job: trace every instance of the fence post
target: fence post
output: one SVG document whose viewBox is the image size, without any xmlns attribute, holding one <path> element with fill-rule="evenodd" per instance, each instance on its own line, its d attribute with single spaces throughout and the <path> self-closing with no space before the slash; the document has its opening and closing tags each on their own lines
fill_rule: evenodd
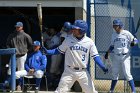
<svg viewBox="0 0 140 93">
<path fill-rule="evenodd" d="M 16 48 L 10 48 L 8 49 L 0 49 L 0 55 L 5 55 L 10 54 L 11 56 L 11 78 L 10 76 L 11 80 L 11 89 L 12 93 L 14 93 L 16 85 L 16 80 L 15 76 L 16 68 Z"/>
<path fill-rule="evenodd" d="M 11 86 L 12 92 L 15 90 L 16 86 L 16 80 L 15 76 L 16 68 L 16 56 L 17 55 L 13 54 L 11 56 Z"/>
</svg>

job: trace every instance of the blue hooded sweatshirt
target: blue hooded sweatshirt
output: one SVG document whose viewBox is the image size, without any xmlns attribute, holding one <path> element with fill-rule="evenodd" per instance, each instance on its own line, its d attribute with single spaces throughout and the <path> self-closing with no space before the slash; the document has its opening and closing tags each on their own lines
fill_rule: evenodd
<svg viewBox="0 0 140 93">
<path fill-rule="evenodd" d="M 30 69 L 35 69 L 35 71 L 40 70 L 44 71 L 46 68 L 47 63 L 47 59 L 46 55 L 43 55 L 40 50 L 37 51 L 32 53 L 28 55 L 25 63 L 25 69 L 28 73 Z"/>
</svg>

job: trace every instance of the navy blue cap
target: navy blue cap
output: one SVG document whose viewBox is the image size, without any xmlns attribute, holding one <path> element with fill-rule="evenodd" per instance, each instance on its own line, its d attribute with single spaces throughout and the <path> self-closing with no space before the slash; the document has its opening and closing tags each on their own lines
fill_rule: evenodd
<svg viewBox="0 0 140 93">
<path fill-rule="evenodd" d="M 23 27 L 23 23 L 21 22 L 17 22 L 15 26 L 16 27 Z"/>
<path fill-rule="evenodd" d="M 40 42 L 38 41 L 34 41 L 33 44 L 33 46 L 40 46 Z"/>
</svg>

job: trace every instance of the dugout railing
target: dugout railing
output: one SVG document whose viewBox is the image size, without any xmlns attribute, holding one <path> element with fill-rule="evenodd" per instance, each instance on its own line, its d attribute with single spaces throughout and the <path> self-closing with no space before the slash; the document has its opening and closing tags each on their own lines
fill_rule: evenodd
<svg viewBox="0 0 140 93">
<path fill-rule="evenodd" d="M 11 84 L 10 82 L 11 86 L 10 84 L 11 92 L 14 93 L 16 86 L 16 80 L 15 76 L 16 68 L 16 49 L 14 48 L 10 48 L 6 49 L 0 49 L 0 55 L 10 55 L 11 56 L 10 59 L 12 61 L 8 61 L 11 62 L 11 78 L 10 76 L 11 80 Z M 2 62 L 0 59 L 0 64 Z M 0 69 L 1 69 L 1 68 L 0 67 Z M 6 74 L 6 73 L 5 72 L 5 74 Z"/>
</svg>

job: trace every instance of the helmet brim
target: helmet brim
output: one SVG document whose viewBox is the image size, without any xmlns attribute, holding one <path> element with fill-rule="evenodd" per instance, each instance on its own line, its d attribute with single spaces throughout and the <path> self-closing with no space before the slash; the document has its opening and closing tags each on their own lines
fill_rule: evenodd
<svg viewBox="0 0 140 93">
<path fill-rule="evenodd" d="M 73 25 L 70 27 L 73 29 L 80 29 L 80 27 Z"/>
</svg>

